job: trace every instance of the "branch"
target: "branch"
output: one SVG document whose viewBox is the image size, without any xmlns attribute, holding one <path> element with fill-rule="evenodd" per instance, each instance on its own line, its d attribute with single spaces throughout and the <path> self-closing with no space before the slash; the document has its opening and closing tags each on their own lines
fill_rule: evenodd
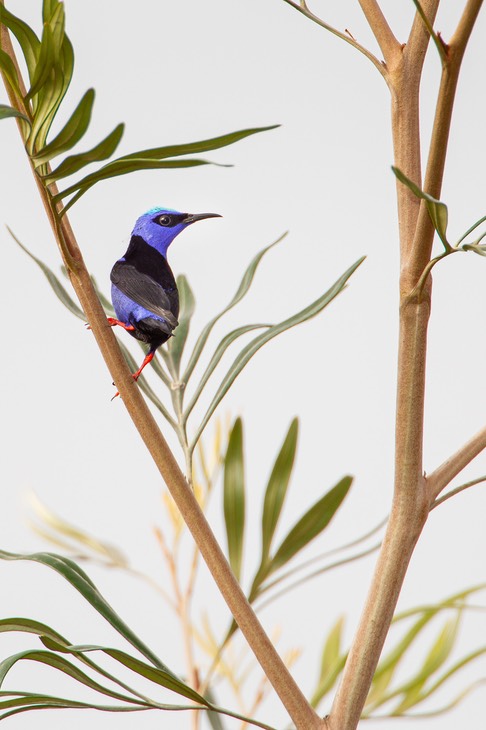
<svg viewBox="0 0 486 730">
<path fill-rule="evenodd" d="M 359 4 L 378 43 L 383 54 L 384 60 L 388 67 L 393 66 L 397 59 L 401 57 L 402 47 L 393 33 L 377 1 L 378 0 L 359 0 Z"/>
<path fill-rule="evenodd" d="M 447 60 L 444 64 L 442 74 L 428 158 L 423 190 L 438 199 L 440 198 L 452 116 L 458 79 L 465 50 L 477 17 L 482 4 L 482 0 L 468 0 L 462 16 L 448 46 Z M 430 258 L 434 234 L 434 230 L 425 206 L 422 202 L 420 209 L 412 245 L 410 261 L 410 271 L 412 278 L 418 277 Z"/>
<path fill-rule="evenodd" d="M 138 387 L 132 377 L 93 286 L 75 237 L 66 215 L 59 221 L 58 213 L 51 203 L 51 196 L 57 193 L 56 185 L 52 184 L 48 191 L 33 170 L 42 200 L 63 259 L 68 269 L 71 281 L 111 375 L 132 420 L 154 461 L 193 537 L 221 593 L 253 652 L 297 727 L 315 729 L 322 728 L 324 723 L 311 707 L 297 685 L 263 629 L 233 573 L 198 503 Z M 2 48 L 16 64 L 15 55 L 8 31 L 2 26 Z M 20 74 L 21 92 L 25 98 L 25 89 Z M 11 104 L 17 108 L 16 99 L 10 94 Z"/>
<path fill-rule="evenodd" d="M 486 427 L 484 427 L 454 454 L 428 476 L 426 480 L 429 499 L 431 505 L 443 489 L 478 455 L 486 448 Z"/>
<path fill-rule="evenodd" d="M 349 35 L 345 34 L 326 23 L 308 9 L 307 5 L 300 5 L 293 0 L 284 0 L 284 2 L 296 9 L 299 12 L 311 20 L 331 33 L 352 46 L 363 54 L 378 70 L 383 77 L 387 80 L 387 69 L 371 52 Z"/>
<path fill-rule="evenodd" d="M 440 499 L 436 499 L 431 505 L 430 510 L 431 511 L 441 504 L 448 500 L 450 498 L 469 488 L 478 484 L 486 482 L 486 476 L 483 476 L 470 481 L 463 484 L 453 489 L 444 495 Z"/>
</svg>

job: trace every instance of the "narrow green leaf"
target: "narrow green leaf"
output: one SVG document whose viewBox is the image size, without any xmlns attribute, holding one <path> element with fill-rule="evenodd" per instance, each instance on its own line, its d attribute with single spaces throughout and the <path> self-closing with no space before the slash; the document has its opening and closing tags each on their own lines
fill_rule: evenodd
<svg viewBox="0 0 486 730">
<path fill-rule="evenodd" d="M 34 693 L 19 693 L 0 691 L 0 697 L 14 697 L 10 700 L 0 701 L 0 710 L 11 708 L 19 708 L 4 713 L 0 715 L 0 720 L 26 711 L 44 709 L 90 709 L 113 712 L 134 712 L 155 709 L 154 706 L 140 701 L 137 705 L 102 705 L 89 702 L 84 702 L 42 694 Z M 173 709 L 181 709 L 175 705 Z"/>
<path fill-rule="evenodd" d="M 53 67 L 52 72 L 46 84 L 34 98 L 33 103 L 35 111 L 33 128 L 29 140 L 29 148 L 32 154 L 36 146 L 40 148 L 44 147 L 50 128 L 70 84 L 74 67 L 74 52 L 68 37 L 64 35 L 59 62 Z"/>
<path fill-rule="evenodd" d="M 225 314 L 241 301 L 248 291 L 255 275 L 258 266 L 264 255 L 272 248 L 279 243 L 286 237 L 287 233 L 284 234 L 260 251 L 251 261 L 244 274 L 236 293 L 228 305 L 205 326 L 200 335 L 196 343 L 185 372 L 182 378 L 183 382 L 187 383 L 197 363 L 210 334 L 214 326 L 219 320 Z"/>
<path fill-rule="evenodd" d="M 34 72 L 30 88 L 25 99 L 29 100 L 39 92 L 46 83 L 54 66 L 56 49 L 55 48 L 53 34 L 50 26 L 47 22 L 44 26 L 37 63 Z"/>
<path fill-rule="evenodd" d="M 48 175 L 44 177 L 44 181 L 48 184 L 54 181 L 71 175 L 77 172 L 85 166 L 93 162 L 101 161 L 109 158 L 115 151 L 118 146 L 123 134 L 125 124 L 121 123 L 110 134 L 97 145 L 87 152 L 69 156 L 59 164 L 59 166 Z"/>
<path fill-rule="evenodd" d="M 14 35 L 19 43 L 27 66 L 30 80 L 32 80 L 40 48 L 40 42 L 34 31 L 22 20 L 14 15 L 2 4 L 0 4 L 0 22 L 4 24 Z"/>
<path fill-rule="evenodd" d="M 39 650 L 27 650 L 16 654 L 9 657 L 0 663 L 0 687 L 11 668 L 20 661 L 30 660 L 46 665 L 58 670 L 74 679 L 78 682 L 104 695 L 127 702 L 134 703 L 139 701 L 109 689 L 98 683 L 65 658 L 49 651 Z"/>
<path fill-rule="evenodd" d="M 310 701 L 311 706 L 316 708 L 326 694 L 331 690 L 343 668 L 346 655 L 341 653 L 342 634 L 344 623 L 344 618 L 342 615 L 331 629 L 328 635 L 322 651 L 320 673 L 318 683 Z"/>
<path fill-rule="evenodd" d="M 189 403 L 184 412 L 184 419 L 187 420 L 199 398 L 204 391 L 206 384 L 227 350 L 234 341 L 249 332 L 258 329 L 267 329 L 272 326 L 268 324 L 257 323 L 239 327 L 229 332 L 220 342 L 216 348 L 205 370 L 198 383 Z"/>
<path fill-rule="evenodd" d="M 242 422 L 239 417 L 235 422 L 229 437 L 228 445 L 224 461 L 224 512 L 229 561 L 234 574 L 239 581 L 241 575 L 244 539 L 245 513 L 245 484 L 243 446 L 243 429 Z"/>
<path fill-rule="evenodd" d="M 262 550 L 261 565 L 265 564 L 269 557 L 271 545 L 285 499 L 294 463 L 299 428 L 298 419 L 294 418 L 291 423 L 270 475 L 265 492 L 262 516 Z"/>
<path fill-rule="evenodd" d="M 434 227 L 442 243 L 447 251 L 451 250 L 451 247 L 447 240 L 446 234 L 448 221 L 448 210 L 446 205 L 423 191 L 397 168 L 392 165 L 392 169 L 398 180 L 407 187 L 417 197 L 425 201 L 428 213 Z"/>
<path fill-rule="evenodd" d="M 78 191 L 75 197 L 76 201 L 94 185 L 100 181 L 138 171 L 153 169 L 166 169 L 183 168 L 211 164 L 216 164 L 205 160 L 197 159 L 173 160 L 164 160 L 160 161 L 147 159 L 132 159 L 128 160 L 120 158 L 108 163 L 97 171 L 88 175 L 81 180 L 62 191 L 53 197 L 54 202 L 58 202 L 75 191 Z M 72 199 L 65 207 L 66 211 L 74 203 Z"/>
<path fill-rule="evenodd" d="M 174 370 L 178 378 L 180 373 L 180 365 L 182 356 L 187 339 L 189 331 L 191 319 L 195 310 L 195 300 L 194 295 L 187 279 L 184 275 L 177 276 L 177 285 L 179 293 L 180 303 L 179 323 L 174 333 L 174 337 L 169 340 L 168 346 L 168 350 Z"/>
<path fill-rule="evenodd" d="M 85 321 L 86 318 L 83 312 L 75 303 L 69 295 L 60 281 L 48 266 L 30 252 L 20 241 L 9 227 L 7 225 L 7 229 L 12 237 L 19 246 L 39 267 L 42 270 L 55 294 L 65 307 L 73 314 L 80 319 Z"/>
<path fill-rule="evenodd" d="M 39 636 L 46 636 L 61 643 L 69 643 L 63 636 L 46 624 L 31 619 L 19 617 L 0 619 L 0 633 L 9 632 L 24 632 L 33 634 Z"/>
<path fill-rule="evenodd" d="M 197 430 L 191 446 L 194 447 L 214 412 L 238 376 L 253 356 L 262 346 L 281 333 L 317 315 L 344 289 L 346 282 L 363 261 L 363 256 L 351 266 L 333 285 L 329 290 L 307 307 L 291 317 L 269 328 L 262 334 L 253 339 L 238 355 L 224 377 L 205 414 Z"/>
<path fill-rule="evenodd" d="M 2 119 L 14 117 L 18 117 L 22 119 L 27 122 L 30 127 L 30 120 L 21 112 L 7 105 L 0 104 L 0 119 Z"/>
<path fill-rule="evenodd" d="M 20 98 L 22 97 L 20 90 L 18 77 L 17 70 L 11 59 L 7 53 L 0 49 L 0 68 L 3 72 L 6 79 L 14 93 Z"/>
<path fill-rule="evenodd" d="M 265 127 L 246 129 L 209 139 L 196 142 L 155 148 L 138 151 L 125 156 L 124 160 L 135 159 L 155 159 L 159 160 L 171 157 L 193 154 L 215 150 L 235 143 L 251 135 L 262 132 L 274 129 L 281 125 L 273 125 Z"/>
<path fill-rule="evenodd" d="M 160 659 L 153 653 L 118 615 L 105 599 L 85 572 L 71 560 L 65 557 L 51 553 L 18 554 L 0 551 L 0 559 L 7 560 L 24 560 L 37 562 L 54 570 L 67 580 L 103 618 L 146 658 L 156 666 L 166 672 L 172 673 Z"/>
<path fill-rule="evenodd" d="M 43 9 L 42 11 L 43 23 L 48 23 L 52 20 L 53 16 L 57 9 L 60 4 L 60 0 L 43 0 Z"/>
<path fill-rule="evenodd" d="M 486 221 L 486 216 L 483 216 L 478 220 L 461 236 L 456 245 L 457 247 L 478 227 L 483 223 Z"/>
<path fill-rule="evenodd" d="M 94 89 L 89 89 L 84 95 L 68 121 L 53 141 L 48 144 L 34 156 L 34 161 L 36 166 L 44 163 L 70 149 L 80 140 L 87 130 L 90 121 L 95 95 Z"/>
<path fill-rule="evenodd" d="M 288 562 L 324 530 L 328 525 L 341 505 L 347 494 L 352 483 L 352 477 L 346 476 L 334 487 L 316 502 L 297 522 L 284 539 L 271 560 L 271 572 L 273 572 Z"/>
<path fill-rule="evenodd" d="M 60 58 L 62 46 L 64 38 L 65 18 L 64 4 L 62 2 L 58 2 L 50 18 L 49 25 L 52 32 L 54 63 L 57 64 Z"/>
</svg>

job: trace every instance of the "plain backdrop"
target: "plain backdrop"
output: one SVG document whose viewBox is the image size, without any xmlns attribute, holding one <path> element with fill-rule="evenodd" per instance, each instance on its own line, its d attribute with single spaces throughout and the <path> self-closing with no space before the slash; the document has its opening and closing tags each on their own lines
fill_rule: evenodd
<svg viewBox="0 0 486 730">
<path fill-rule="evenodd" d="M 298 460 L 278 536 L 283 536 L 299 515 L 345 474 L 355 475 L 353 490 L 333 523 L 307 554 L 312 556 L 363 535 L 388 513 L 392 489 L 397 330 L 398 245 L 388 89 L 367 59 L 278 0 L 188 0 L 184 2 L 67 0 L 67 28 L 77 54 L 74 79 L 56 127 L 66 120 L 86 89 L 94 85 L 97 94 L 92 124 L 79 149 L 91 148 L 122 120 L 127 129 L 117 154 L 160 145 L 196 141 L 243 128 L 276 124 L 282 126 L 203 157 L 232 167 L 208 166 L 184 170 L 143 172 L 98 184 L 72 210 L 70 217 L 89 268 L 107 294 L 111 265 L 125 250 L 135 218 L 152 206 L 162 205 L 189 212 L 219 212 L 224 218 L 192 226 L 171 247 L 169 259 L 174 272 L 187 274 L 197 299 L 191 342 L 207 320 L 230 300 L 249 260 L 262 248 L 288 229 L 290 235 L 263 260 L 248 298 L 217 327 L 212 346 L 231 328 L 252 321 L 278 321 L 301 309 L 327 289 L 358 256 L 368 256 L 342 295 L 316 319 L 279 337 L 255 356 L 218 410 L 222 419 L 244 418 L 248 507 L 246 581 L 257 563 L 262 490 L 292 416 L 299 415 L 301 426 Z M 1 314 L 2 503 L 0 548 L 21 553 L 51 548 L 29 528 L 26 495 L 33 490 L 49 508 L 86 530 L 121 547 L 135 568 L 144 570 L 167 586 L 169 579 L 151 527 L 169 529 L 161 499 L 164 487 L 120 401 L 111 402 L 112 382 L 90 333 L 57 301 L 40 271 L 13 242 L 3 224 L 8 224 L 28 248 L 58 272 L 59 258 L 13 120 L 1 122 L 0 241 L 2 259 Z M 452 256 L 436 268 L 429 344 L 425 431 L 425 470 L 431 471 L 484 424 L 486 402 L 482 369 L 486 355 L 484 319 L 486 262 L 473 254 Z M 416 550 L 400 600 L 400 609 L 432 603 L 486 579 L 485 487 L 476 486 L 433 512 Z M 302 650 L 293 671 L 305 692 L 313 692 L 323 641 L 339 615 L 346 615 L 345 642 L 351 640 L 372 572 L 374 557 L 322 576 L 265 610 L 260 617 L 269 631 L 280 630 L 279 648 Z M 484 213 L 484 61 L 485 13 L 477 23 L 461 72 L 442 198 L 450 207 L 450 237 L 453 242 Z M 0 567 L 2 591 L 1 616 L 28 616 L 48 623 L 76 643 L 124 644 L 61 578 L 39 565 L 3 562 Z M 176 672 L 185 673 L 179 625 L 158 595 L 137 578 L 89 564 L 86 569 L 113 606 Z M 11 727 L 132 728 L 189 728 L 189 716 L 154 713 L 115 715 L 76 711 L 50 712 L 12 717 Z M 399 728 L 483 729 L 486 706 L 484 688 L 472 693 L 456 710 L 439 719 L 395 722 Z M 349 32 L 380 55 L 356 3 L 316 2 L 312 8 L 332 25 Z M 86 697 L 69 682 L 36 667 L 15 668 L 6 686 Z M 226 611 L 203 565 L 195 599 L 195 622 L 205 613 L 217 633 L 227 624 Z M 423 152 L 427 150 L 440 64 L 432 47 L 425 66 L 422 100 Z M 465 613 L 454 660 L 485 644 L 485 613 L 471 610 Z M 486 661 L 480 660 L 457 676 L 424 711 L 447 703 L 472 681 L 485 675 Z M 396 36 L 404 42 L 414 13 L 413 2 L 382 3 Z M 40 31 L 40 0 L 12 0 L 7 6 Z M 443 2 L 436 25 L 447 41 L 464 3 Z M 279 702 L 272 699 L 258 715 L 273 725 L 284 726 L 287 718 Z M 1 657 L 37 644 L 27 637 L 1 637 Z M 220 486 L 208 515 L 218 535 L 223 536 Z M 409 671 L 418 668 L 441 623 L 406 664 Z M 484 454 L 459 477 L 457 485 L 486 471 Z M 208 397 L 236 353 L 229 353 L 213 380 Z M 221 688 L 219 703 L 231 706 L 234 698 Z M 179 456 L 177 444 L 165 423 L 161 425 Z"/>
</svg>

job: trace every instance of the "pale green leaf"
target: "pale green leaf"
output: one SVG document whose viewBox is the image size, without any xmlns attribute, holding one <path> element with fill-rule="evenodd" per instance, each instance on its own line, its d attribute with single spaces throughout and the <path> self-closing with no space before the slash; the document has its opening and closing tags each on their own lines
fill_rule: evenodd
<svg viewBox="0 0 486 730">
<path fill-rule="evenodd" d="M 94 89 L 89 89 L 82 98 L 72 115 L 63 128 L 51 143 L 47 145 L 34 156 L 35 165 L 37 166 L 46 162 L 70 149 L 80 140 L 87 130 L 90 121 L 95 95 Z"/>
<path fill-rule="evenodd" d="M 240 302 L 249 290 L 259 264 L 265 254 L 272 248 L 284 239 L 287 233 L 284 234 L 260 251 L 252 260 L 246 270 L 235 294 L 228 305 L 206 325 L 198 338 L 185 372 L 182 377 L 183 382 L 187 383 L 197 363 L 210 334 L 214 326 L 221 318 L 225 314 Z"/>
<path fill-rule="evenodd" d="M 85 166 L 89 164 L 107 159 L 113 154 L 118 146 L 124 131 L 124 124 L 119 124 L 110 134 L 97 145 L 88 151 L 67 157 L 49 174 L 44 177 L 44 181 L 48 184 L 54 181 L 71 175 L 77 172 Z"/>
<path fill-rule="evenodd" d="M 318 682 L 311 699 L 310 704 L 315 708 L 332 688 L 336 682 L 344 666 L 346 655 L 341 653 L 342 634 L 344 623 L 344 618 L 342 615 L 331 629 L 328 635 L 322 651 L 320 673 Z"/>
<path fill-rule="evenodd" d="M 424 200 L 432 223 L 442 243 L 447 251 L 451 250 L 451 247 L 447 240 L 448 209 L 446 205 L 423 191 L 402 172 L 396 167 L 392 166 L 392 169 L 398 180 L 407 187 L 417 197 Z"/>
<path fill-rule="evenodd" d="M 16 117 L 20 118 L 27 122 L 30 127 L 30 120 L 21 112 L 7 105 L 0 104 L 0 119 Z"/>
<path fill-rule="evenodd" d="M 245 517 L 245 485 L 243 443 L 243 429 L 242 422 L 239 417 L 235 422 L 229 437 L 228 445 L 224 461 L 224 512 L 229 561 L 234 574 L 240 580 L 243 554 Z"/>
<path fill-rule="evenodd" d="M 179 377 L 181 359 L 187 339 L 189 331 L 191 319 L 195 310 L 195 300 L 194 295 L 187 279 L 184 275 L 177 276 L 177 287 L 179 292 L 180 310 L 178 319 L 179 323 L 174 333 L 174 336 L 169 340 L 168 347 L 169 354 L 175 374 Z"/>
<path fill-rule="evenodd" d="M 192 443 L 192 448 L 196 444 L 213 413 L 238 376 L 253 356 L 262 346 L 281 333 L 317 315 L 344 289 L 347 281 L 364 259 L 363 256 L 351 266 L 334 284 L 328 291 L 303 310 L 283 321 L 270 327 L 263 333 L 252 340 L 238 355 L 224 377 L 211 402 L 197 430 Z"/>
</svg>

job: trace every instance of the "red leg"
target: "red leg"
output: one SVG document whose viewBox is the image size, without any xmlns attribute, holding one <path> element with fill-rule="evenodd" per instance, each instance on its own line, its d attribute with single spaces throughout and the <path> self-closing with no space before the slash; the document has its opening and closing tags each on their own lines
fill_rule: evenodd
<svg viewBox="0 0 486 730">
<path fill-rule="evenodd" d="M 145 366 L 149 364 L 152 360 L 155 354 L 155 349 L 149 351 L 145 357 L 139 369 L 135 373 L 131 374 L 135 381 L 138 379 Z M 119 392 L 117 391 L 111 400 L 119 396 Z"/>
<path fill-rule="evenodd" d="M 132 325 L 127 324 L 116 319 L 111 317 L 107 317 L 108 324 L 113 327 L 114 326 L 120 326 L 126 330 L 128 331 L 132 331 L 136 328 Z M 85 325 L 88 330 L 90 330 L 91 326 L 87 322 Z"/>
<path fill-rule="evenodd" d="M 108 324 L 113 327 L 114 326 L 120 326 L 127 331 L 132 331 L 136 328 L 132 325 L 128 324 L 116 319 L 111 317 L 107 317 Z"/>
</svg>

